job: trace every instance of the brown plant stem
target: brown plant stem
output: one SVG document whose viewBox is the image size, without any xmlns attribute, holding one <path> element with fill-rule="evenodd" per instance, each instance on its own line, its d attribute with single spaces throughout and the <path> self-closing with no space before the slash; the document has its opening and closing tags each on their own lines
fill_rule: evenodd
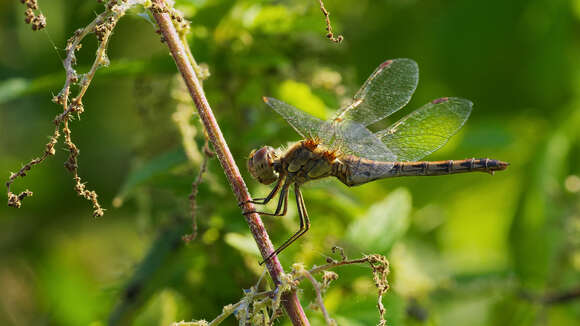
<svg viewBox="0 0 580 326">
<path fill-rule="evenodd" d="M 322 296 L 322 292 L 321 287 L 317 280 L 306 270 L 301 271 L 305 277 L 310 281 L 315 291 L 316 295 L 316 300 L 317 304 L 321 311 L 324 317 L 325 321 L 327 325 L 336 325 L 336 322 L 332 319 L 331 319 L 329 314 L 325 306 L 324 307 L 324 302 Z"/>
<path fill-rule="evenodd" d="M 222 167 L 235 195 L 237 202 L 244 203 L 242 209 L 247 212 L 255 211 L 254 205 L 249 202 L 251 198 L 244 181 L 222 134 L 191 63 L 187 55 L 186 47 L 181 41 L 177 32 L 167 11 L 164 0 L 154 0 L 151 10 L 165 41 L 190 93 Z M 274 248 L 258 213 L 244 214 L 244 215 L 263 258 L 267 258 Z M 284 295 L 283 304 L 288 315 L 293 325 L 310 325 L 294 290 Z M 283 269 L 277 257 L 267 260 L 267 267 L 275 284 L 279 286 Z"/>
<path fill-rule="evenodd" d="M 525 299 L 534 302 L 546 305 L 552 305 L 556 304 L 567 303 L 574 300 L 580 299 L 580 287 L 575 287 L 559 292 L 549 293 L 542 296 L 538 296 L 527 292 L 521 292 L 520 296 Z"/>
<path fill-rule="evenodd" d="M 192 228 L 192 234 L 185 235 L 181 238 L 188 243 L 196 239 L 198 230 L 197 223 L 197 197 L 199 185 L 202 183 L 203 176 L 207 169 L 207 165 L 210 158 L 214 156 L 214 154 L 209 147 L 208 140 L 210 139 L 206 138 L 205 144 L 203 149 L 204 153 L 202 162 L 199 169 L 198 175 L 192 183 L 192 190 L 188 198 L 190 203 L 191 218 Z"/>
<path fill-rule="evenodd" d="M 337 37 L 336 38 L 332 30 L 332 27 L 330 19 L 330 14 L 324 5 L 323 0 L 319 0 L 320 9 L 322 12 L 325 18 L 327 34 L 326 37 L 333 42 L 337 43 L 341 43 L 344 38 L 341 34 Z"/>
<path fill-rule="evenodd" d="M 298 281 L 298 282 L 305 278 L 309 278 L 312 281 L 309 276 L 316 273 L 325 272 L 325 271 L 335 267 L 354 264 L 368 263 L 372 270 L 373 274 L 373 279 L 378 291 L 377 306 L 380 318 L 378 326 L 383 326 L 387 325 L 385 317 L 386 310 L 382 302 L 382 297 L 390 288 L 387 277 L 390 273 L 389 266 L 390 265 L 386 257 L 377 254 L 367 255 L 360 259 L 348 260 L 344 253 L 343 249 L 339 247 L 333 247 L 332 251 L 334 253 L 338 252 L 341 257 L 340 261 L 329 258 L 327 260 L 327 264 L 313 268 L 309 270 L 305 270 L 295 269 L 295 275 L 294 280 Z M 316 292 L 319 292 L 314 283 Z"/>
</svg>

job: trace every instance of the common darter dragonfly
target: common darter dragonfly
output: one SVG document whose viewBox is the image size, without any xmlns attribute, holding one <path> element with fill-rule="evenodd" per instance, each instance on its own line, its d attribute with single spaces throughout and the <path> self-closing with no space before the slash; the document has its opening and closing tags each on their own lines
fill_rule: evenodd
<svg viewBox="0 0 580 326">
<path fill-rule="evenodd" d="M 265 146 L 251 152 L 248 162 L 248 169 L 253 178 L 266 185 L 276 182 L 275 186 L 266 197 L 252 200 L 254 204 L 265 205 L 280 193 L 275 213 L 257 212 L 264 215 L 282 216 L 287 213 L 289 188 L 293 185 L 300 221 L 300 229 L 267 257 L 265 261 L 278 254 L 305 233 L 310 228 L 310 222 L 300 187 L 309 181 L 333 176 L 349 187 L 355 186 L 379 179 L 403 176 L 431 176 L 480 171 L 492 174 L 496 171 L 506 169 L 509 163 L 488 158 L 438 161 L 417 161 L 443 146 L 463 125 L 471 113 L 472 103 L 466 99 L 449 97 L 434 100 L 407 115 L 387 128 L 376 132 L 371 131 L 368 126 L 389 116 L 406 105 L 415 91 L 418 81 L 418 66 L 413 60 L 407 59 L 386 60 L 369 77 L 354 97 L 352 104 L 341 109 L 328 121 L 321 120 L 277 99 L 263 97 L 264 101 L 287 121 L 304 138 L 283 150 Z"/>
</svg>

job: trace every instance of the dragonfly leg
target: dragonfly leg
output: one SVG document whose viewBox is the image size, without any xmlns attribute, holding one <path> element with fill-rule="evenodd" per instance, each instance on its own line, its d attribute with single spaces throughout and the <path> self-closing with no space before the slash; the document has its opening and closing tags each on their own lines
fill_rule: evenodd
<svg viewBox="0 0 580 326">
<path fill-rule="evenodd" d="M 272 258 L 273 256 L 278 254 L 299 238 L 303 235 L 309 230 L 310 226 L 310 222 L 304 201 L 301 192 L 300 192 L 298 184 L 295 184 L 294 187 L 295 196 L 300 220 L 300 229 L 293 235 L 287 240 L 277 249 L 272 253 L 263 261 L 259 264 L 261 265 L 265 262 Z"/>
<path fill-rule="evenodd" d="M 272 190 L 266 197 L 262 198 L 254 198 L 253 200 L 243 201 L 245 202 L 240 202 L 239 205 L 241 207 L 247 203 L 257 204 L 258 205 L 264 205 L 271 201 L 272 197 L 273 199 L 280 189 L 283 182 L 285 178 L 284 177 L 280 177 Z"/>
<path fill-rule="evenodd" d="M 255 211 L 251 211 L 243 212 L 244 215 L 253 213 L 257 213 L 262 215 L 271 216 L 282 216 L 286 215 L 287 211 L 287 205 L 288 189 L 290 185 L 290 184 L 287 180 L 282 187 L 281 190 L 276 210 L 274 213 L 264 212 Z"/>
</svg>

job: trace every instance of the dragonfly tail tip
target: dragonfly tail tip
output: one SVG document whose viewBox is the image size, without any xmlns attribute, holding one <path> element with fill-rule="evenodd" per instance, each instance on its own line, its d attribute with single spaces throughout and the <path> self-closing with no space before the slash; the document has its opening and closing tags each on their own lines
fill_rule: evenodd
<svg viewBox="0 0 580 326">
<path fill-rule="evenodd" d="M 501 170 L 503 170 L 507 169 L 508 166 L 510 166 L 510 163 L 508 162 L 500 161 L 499 164 Z"/>
</svg>

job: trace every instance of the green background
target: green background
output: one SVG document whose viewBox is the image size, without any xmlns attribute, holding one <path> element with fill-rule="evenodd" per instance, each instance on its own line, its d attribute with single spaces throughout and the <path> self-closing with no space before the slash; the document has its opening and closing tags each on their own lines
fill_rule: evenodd
<svg viewBox="0 0 580 326">
<path fill-rule="evenodd" d="M 474 101 L 474 111 L 460 133 L 427 160 L 488 157 L 511 162 L 509 169 L 494 176 L 475 174 L 383 180 L 350 189 L 336 181 L 321 182 L 302 189 L 313 225 L 309 233 L 279 256 L 287 271 L 293 262 L 322 265 L 332 246 L 341 245 L 351 259 L 370 253 L 386 254 L 391 263 L 391 289 L 384 299 L 389 325 L 576 325 L 580 323 L 580 59 L 580 0 L 445 1 L 383 0 L 326 0 L 335 32 L 346 38 L 340 46 L 325 39 L 324 19 L 315 0 L 269 1 L 189 0 L 176 3 L 192 22 L 190 44 L 195 58 L 208 66 L 212 76 L 203 83 L 207 97 L 252 194 L 258 198 L 269 190 L 250 178 L 245 168 L 249 150 L 268 144 L 276 147 L 298 140 L 298 136 L 260 97 L 273 96 L 325 118 L 349 99 L 377 65 L 389 58 L 408 57 L 420 64 L 420 83 L 410 105 L 393 116 L 397 118 L 437 97 L 456 96 Z M 15 192 L 28 188 L 35 193 L 18 209 L 0 206 L 0 325 L 105 325 L 110 321 L 159 326 L 182 320 L 213 319 L 226 304 L 237 302 L 262 274 L 254 243 L 217 160 L 209 161 L 209 173 L 198 194 L 199 238 L 187 246 L 179 238 L 190 231 L 188 194 L 200 164 L 181 146 L 186 139 L 187 150 L 204 145 L 201 127 L 184 96 L 173 62 L 152 25 L 139 9 L 131 11 L 117 26 L 109 46 L 110 67 L 99 70 L 84 99 L 85 113 L 71 123 L 73 139 L 81 151 L 79 173 L 89 188 L 97 191 L 107 214 L 93 219 L 89 203 L 75 194 L 70 174 L 63 167 L 67 153 L 60 142 L 56 154 L 14 184 Z M 39 1 L 48 22 L 47 31 L 33 32 L 24 23 L 24 7 L 18 1 L 0 1 L 0 172 L 5 177 L 42 152 L 60 108 L 49 100 L 63 86 L 62 49 L 74 30 L 89 23 L 103 8 L 95 1 Z M 374 325 L 378 320 L 375 289 L 370 271 L 365 265 L 337 268 L 340 277 L 325 294 L 327 309 L 340 325 Z M 282 218 L 263 217 L 275 245 L 282 243 L 299 225 L 292 199 L 289 214 Z M 90 35 L 77 56 L 81 73 L 94 61 L 95 39 Z M 547 302 L 549 298 L 576 290 L 576 299 Z M 324 324 L 320 312 L 306 309 L 313 325 Z M 310 285 L 299 294 L 305 307 L 313 297 Z M 189 134 L 183 137 L 175 121 L 190 123 Z M 224 325 L 237 324 L 232 316 Z M 177 111 L 191 119 L 178 119 Z"/>
</svg>

